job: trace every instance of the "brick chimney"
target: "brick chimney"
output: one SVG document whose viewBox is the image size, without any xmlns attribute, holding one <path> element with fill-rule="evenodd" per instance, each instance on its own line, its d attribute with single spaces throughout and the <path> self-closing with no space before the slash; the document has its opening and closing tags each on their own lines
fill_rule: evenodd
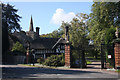
<svg viewBox="0 0 120 80">
<path fill-rule="evenodd" d="M 39 35 L 39 29 L 41 28 L 37 27 L 36 28 L 36 36 L 38 39 Z"/>
</svg>

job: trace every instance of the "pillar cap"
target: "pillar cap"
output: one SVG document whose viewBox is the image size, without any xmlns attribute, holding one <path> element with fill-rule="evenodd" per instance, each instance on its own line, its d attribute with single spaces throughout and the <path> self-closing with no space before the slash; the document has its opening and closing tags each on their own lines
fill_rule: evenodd
<svg viewBox="0 0 120 80">
<path fill-rule="evenodd" d="M 65 44 L 70 44 L 68 45 L 73 44 L 69 41 L 66 41 Z"/>
</svg>

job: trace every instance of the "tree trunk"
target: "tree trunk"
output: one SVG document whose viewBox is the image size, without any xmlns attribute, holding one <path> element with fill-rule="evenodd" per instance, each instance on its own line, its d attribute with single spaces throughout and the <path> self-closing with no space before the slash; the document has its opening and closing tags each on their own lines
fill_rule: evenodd
<svg viewBox="0 0 120 80">
<path fill-rule="evenodd" d="M 97 59 L 97 52 L 95 52 L 95 59 Z"/>
<path fill-rule="evenodd" d="M 4 63 L 6 60 L 5 61 L 6 57 L 6 53 L 8 52 L 9 48 L 9 41 L 8 32 L 8 28 L 7 24 L 5 25 L 4 23 L 4 26 L 2 22 L 2 59 L 3 65 Z"/>
<path fill-rule="evenodd" d="M 86 68 L 86 63 L 84 50 L 82 50 L 82 68 Z"/>
</svg>

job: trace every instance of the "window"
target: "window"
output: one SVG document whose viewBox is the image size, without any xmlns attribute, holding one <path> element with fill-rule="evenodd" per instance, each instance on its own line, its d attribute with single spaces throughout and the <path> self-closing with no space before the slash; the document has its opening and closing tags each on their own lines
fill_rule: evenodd
<svg viewBox="0 0 120 80">
<path fill-rule="evenodd" d="M 61 49 L 65 49 L 64 45 L 61 45 Z"/>
<path fill-rule="evenodd" d="M 50 50 L 48 50 L 48 53 L 50 53 Z"/>
<path fill-rule="evenodd" d="M 60 48 L 57 48 L 56 51 L 58 53 L 60 53 Z"/>
</svg>

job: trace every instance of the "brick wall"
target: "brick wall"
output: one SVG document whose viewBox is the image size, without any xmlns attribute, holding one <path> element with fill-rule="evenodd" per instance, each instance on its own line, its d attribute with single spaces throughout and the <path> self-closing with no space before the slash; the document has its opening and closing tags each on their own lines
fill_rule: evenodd
<svg viewBox="0 0 120 80">
<path fill-rule="evenodd" d="M 70 60 L 70 55 L 71 57 L 70 50 L 70 44 L 66 44 L 65 47 L 65 66 L 70 67 L 71 67 L 70 63 L 71 65 Z"/>
<path fill-rule="evenodd" d="M 115 43 L 114 52 L 115 50 L 115 68 L 119 68 L 118 67 L 120 68 L 120 43 Z"/>
</svg>

